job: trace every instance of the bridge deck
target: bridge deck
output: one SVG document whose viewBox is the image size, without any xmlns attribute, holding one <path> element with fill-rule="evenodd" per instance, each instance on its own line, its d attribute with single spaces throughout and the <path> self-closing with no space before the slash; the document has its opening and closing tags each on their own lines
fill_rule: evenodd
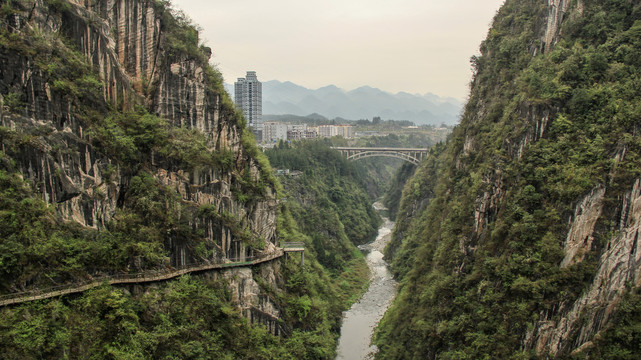
<svg viewBox="0 0 641 360">
<path fill-rule="evenodd" d="M 410 162 L 416 165 L 419 165 L 421 161 L 428 156 L 429 150 L 425 148 L 403 148 L 381 147 L 333 147 L 331 148 L 338 151 L 349 160 L 357 160 L 370 157 L 380 157 L 378 156 L 398 158 L 402 160 Z"/>
<path fill-rule="evenodd" d="M 404 152 L 402 151 L 411 152 L 423 152 L 427 153 L 429 149 L 423 148 L 407 148 L 387 147 L 332 147 L 332 149 L 338 150 L 342 150 L 365 151 L 389 151 Z"/>
</svg>

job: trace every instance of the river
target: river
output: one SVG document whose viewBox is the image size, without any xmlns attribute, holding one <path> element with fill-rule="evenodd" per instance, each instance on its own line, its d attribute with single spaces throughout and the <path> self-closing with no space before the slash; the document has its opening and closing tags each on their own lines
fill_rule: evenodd
<svg viewBox="0 0 641 360">
<path fill-rule="evenodd" d="M 383 216 L 384 224 L 379 228 L 377 238 L 372 242 L 358 247 L 365 255 L 371 274 L 371 282 L 366 294 L 348 310 L 344 313 L 340 336 L 337 349 L 337 360 L 371 359 L 377 350 L 376 346 L 370 345 L 373 332 L 375 328 L 394 298 L 397 284 L 388 269 L 388 265 L 383 258 L 382 251 L 389 240 L 394 223 Z M 386 209 L 378 202 L 372 206 L 380 212 Z"/>
</svg>

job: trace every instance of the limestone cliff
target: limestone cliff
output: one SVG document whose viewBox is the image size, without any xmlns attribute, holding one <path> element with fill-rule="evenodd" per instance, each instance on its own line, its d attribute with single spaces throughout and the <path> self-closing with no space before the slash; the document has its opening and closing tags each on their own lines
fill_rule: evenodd
<svg viewBox="0 0 641 360">
<path fill-rule="evenodd" d="M 244 124 L 223 88 L 220 74 L 207 63 L 212 50 L 198 44 L 198 34 L 183 15 L 174 11 L 164 2 L 149 0 L 61 1 L 37 0 L 33 1 L 2 1 L 2 32 L 0 40 L 0 92 L 3 96 L 0 124 L 3 129 L 0 148 L 6 166 L 0 168 L 16 170 L 32 183 L 38 194 L 49 204 L 54 205 L 60 220 L 74 222 L 86 228 L 102 231 L 110 222 L 119 221 L 118 212 L 129 205 L 132 191 L 130 181 L 142 171 L 152 174 L 156 186 L 176 195 L 177 214 L 189 234 L 199 234 L 199 241 L 180 236 L 180 229 L 166 233 L 163 240 L 170 259 L 164 266 L 178 266 L 201 261 L 234 259 L 239 260 L 273 251 L 276 245 L 276 198 L 270 170 L 256 159 L 257 152 L 251 141 L 243 138 Z M 96 125 L 109 118 L 141 108 L 159 118 L 164 119 L 181 134 L 196 134 L 204 139 L 204 151 L 231 156 L 224 166 L 184 166 L 181 162 L 154 149 L 140 153 L 137 160 L 126 164 L 115 157 L 119 151 L 109 151 L 99 137 L 100 129 L 111 131 L 108 125 Z M 244 309 L 256 308 L 275 318 L 279 312 L 262 297 L 250 273 L 242 273 L 246 285 L 235 285 L 245 295 L 235 298 Z M 198 242 L 206 243 L 208 252 L 197 251 Z M 202 216 L 202 208 L 214 209 L 214 213 Z M 17 287 L 28 287 L 31 280 L 25 280 Z M 139 266 L 139 261 L 132 257 L 132 265 Z M 272 271 L 268 278 L 276 278 Z"/>
<path fill-rule="evenodd" d="M 154 164 L 154 174 L 160 181 L 180 194 L 184 201 L 215 205 L 217 209 L 229 211 L 248 224 L 256 234 L 273 244 L 275 240 L 275 199 L 271 188 L 264 199 L 247 208 L 232 198 L 231 190 L 235 185 L 234 178 L 247 167 L 252 176 L 259 177 L 261 170 L 256 161 L 246 154 L 241 142 L 239 129 L 232 115 L 234 110 L 222 102 L 223 94 L 209 89 L 216 80 L 208 78 L 202 63 L 188 54 L 170 54 L 161 32 L 163 10 L 152 1 L 100 1 L 90 6 L 83 2 L 70 2 L 70 6 L 62 16 L 52 15 L 45 1 L 36 1 L 28 13 L 15 15 L 16 32 L 25 27 L 63 34 L 86 56 L 104 84 L 104 108 L 109 104 L 126 107 L 128 103 L 148 104 L 152 112 L 171 121 L 176 126 L 197 129 L 205 133 L 211 148 L 232 150 L 234 154 L 235 169 L 225 172 L 209 169 L 188 172 L 165 164 Z M 75 114 L 69 101 L 52 91 L 46 74 L 33 66 L 30 59 L 15 53 L 5 52 L 1 59 L 3 63 L 1 75 L 3 89 L 24 89 L 26 106 L 19 116 L 5 114 L 2 118 L 2 125 L 14 129 L 35 129 L 48 134 L 31 140 L 35 145 L 24 150 L 24 156 L 16 157 L 20 168 L 33 182 L 41 184 L 42 195 L 48 202 L 59 203 L 58 210 L 64 219 L 72 219 L 85 226 L 99 227 L 112 218 L 122 191 L 126 189 L 127 178 L 118 171 L 107 179 L 103 175 L 105 167 L 113 162 L 92 145 L 84 125 Z M 152 84 L 154 88 L 146 94 L 135 88 Z M 223 230 L 209 237 L 220 241 L 226 237 Z M 220 244 L 226 253 L 231 250 L 231 240 Z"/>
<path fill-rule="evenodd" d="M 422 353 L 430 359 L 489 356 L 503 358 L 560 358 L 590 356 L 595 339 L 610 328 L 622 297 L 639 289 L 638 233 L 639 229 L 639 118 L 635 115 L 624 115 L 640 98 L 633 89 L 639 65 L 626 52 L 638 48 L 640 2 L 532 1 L 505 1 L 481 47 L 482 56 L 471 58 L 475 72 L 465 113 L 446 146 L 434 150 L 432 159 L 421 167 L 405 189 L 389 255 L 394 257 L 394 270 L 403 280 L 398 300 L 384 320 L 378 335 L 382 358 L 401 358 Z"/>
</svg>

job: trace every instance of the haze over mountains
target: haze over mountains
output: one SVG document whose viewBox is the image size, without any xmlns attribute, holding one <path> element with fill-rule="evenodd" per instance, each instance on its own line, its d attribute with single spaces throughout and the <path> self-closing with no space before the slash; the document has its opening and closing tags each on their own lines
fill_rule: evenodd
<svg viewBox="0 0 641 360">
<path fill-rule="evenodd" d="M 331 119 L 338 117 L 351 120 L 370 119 L 379 115 L 382 119 L 409 120 L 419 124 L 439 125 L 443 123 L 449 125 L 457 124 L 463 103 L 453 98 L 443 98 L 430 93 L 423 95 L 401 92 L 394 94 L 367 86 L 360 87 L 349 92 L 332 85 L 326 86 L 315 90 L 306 88 L 288 81 L 284 82 L 273 80 L 263 82 L 263 115 L 280 115 L 289 114 L 303 116 L 316 113 Z M 227 84 L 228 93 L 233 94 L 233 85 Z"/>
</svg>

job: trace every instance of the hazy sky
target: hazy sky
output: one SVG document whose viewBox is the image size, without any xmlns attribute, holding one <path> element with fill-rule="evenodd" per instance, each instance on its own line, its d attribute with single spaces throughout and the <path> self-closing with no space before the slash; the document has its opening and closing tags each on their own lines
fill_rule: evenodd
<svg viewBox="0 0 641 360">
<path fill-rule="evenodd" d="M 479 44 L 486 36 L 493 17 L 505 0 L 273 0 L 173 0 L 174 7 L 181 9 L 202 29 L 201 40 L 213 50 L 212 62 L 222 71 L 226 82 L 232 83 L 239 77 L 244 77 L 247 70 L 255 70 L 260 81 L 274 80 L 289 81 L 313 89 L 332 84 L 348 90 L 367 85 L 391 92 L 431 93 L 463 99 L 467 97 L 471 71 L 469 58 L 478 53 Z"/>
</svg>

